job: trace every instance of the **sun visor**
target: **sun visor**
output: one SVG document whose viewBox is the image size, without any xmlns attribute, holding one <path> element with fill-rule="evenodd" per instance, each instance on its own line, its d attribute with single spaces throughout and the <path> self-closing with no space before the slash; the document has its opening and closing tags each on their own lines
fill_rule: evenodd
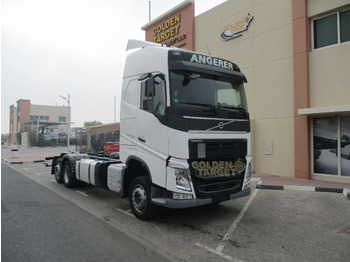
<svg viewBox="0 0 350 262">
<path fill-rule="evenodd" d="M 203 73 L 207 74 L 220 76 L 225 77 L 234 78 L 241 82 L 247 83 L 247 80 L 244 74 L 240 72 L 230 70 L 222 68 L 216 67 L 213 70 L 213 66 L 196 63 L 185 61 L 175 61 L 170 64 L 168 69 L 173 70 L 194 71 L 194 72 Z"/>
<path fill-rule="evenodd" d="M 176 50 L 178 51 L 170 51 L 168 59 L 169 59 L 169 70 L 178 70 L 191 71 L 226 77 L 233 78 L 246 83 L 247 80 L 244 74 L 240 72 L 238 65 L 226 60 L 219 58 L 202 54 L 192 52 L 184 51 Z"/>
</svg>

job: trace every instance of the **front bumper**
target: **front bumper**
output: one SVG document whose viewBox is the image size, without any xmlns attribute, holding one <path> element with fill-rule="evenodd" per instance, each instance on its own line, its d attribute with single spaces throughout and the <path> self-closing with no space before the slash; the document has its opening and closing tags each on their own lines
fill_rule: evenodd
<svg viewBox="0 0 350 262">
<path fill-rule="evenodd" d="M 175 200 L 176 199 L 166 198 L 153 198 L 151 203 L 161 206 L 169 208 L 177 209 L 186 208 L 196 207 L 211 204 L 221 202 L 221 201 L 214 200 L 213 198 L 198 199 Z M 244 197 L 250 195 L 251 190 L 249 189 L 251 188 L 247 188 L 237 193 L 231 194 L 229 195 L 229 199 L 225 199 L 227 200 L 231 200 L 237 198 Z"/>
</svg>

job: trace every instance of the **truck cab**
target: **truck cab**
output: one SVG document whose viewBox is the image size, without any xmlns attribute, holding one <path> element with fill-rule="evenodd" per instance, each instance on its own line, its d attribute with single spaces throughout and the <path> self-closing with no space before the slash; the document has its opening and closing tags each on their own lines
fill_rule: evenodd
<svg viewBox="0 0 350 262">
<path fill-rule="evenodd" d="M 52 125 L 48 126 L 41 126 L 38 131 L 39 131 L 39 136 L 41 136 L 44 140 L 51 143 L 51 145 L 57 145 L 59 140 L 59 133 L 58 126 L 56 125 Z"/>
<path fill-rule="evenodd" d="M 138 49 L 127 56 L 124 69 L 121 102 L 119 155 L 115 154 L 106 155 L 63 153 L 52 158 L 51 174 L 55 175 L 56 181 L 71 189 L 81 182 L 109 189 L 118 193 L 123 197 L 128 197 L 131 209 L 136 217 L 143 220 L 150 219 L 156 215 L 159 206 L 170 208 L 187 208 L 216 203 L 250 195 L 251 161 L 251 142 L 250 123 L 244 85 L 247 80 L 237 65 L 226 60 L 208 55 L 136 40 L 129 40 L 127 49 Z"/>
<path fill-rule="evenodd" d="M 136 40 L 129 40 L 128 49 L 139 48 L 127 56 L 124 70 L 120 113 L 120 159 L 123 163 L 123 175 L 122 196 L 129 197 L 132 209 L 137 217 L 144 219 L 152 216 L 157 206 L 173 208 L 185 208 L 220 202 L 249 195 L 250 191 L 251 139 L 249 116 L 244 85 L 246 78 L 237 65 L 226 60 L 208 55 Z"/>
</svg>

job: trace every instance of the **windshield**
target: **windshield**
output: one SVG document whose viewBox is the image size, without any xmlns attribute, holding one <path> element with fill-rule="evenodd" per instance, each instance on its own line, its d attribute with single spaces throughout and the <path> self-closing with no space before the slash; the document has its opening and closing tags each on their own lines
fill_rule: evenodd
<svg viewBox="0 0 350 262">
<path fill-rule="evenodd" d="M 247 118 L 247 103 L 243 83 L 234 81 L 236 79 L 222 77 L 206 74 L 202 74 L 185 71 L 170 71 L 170 77 L 171 107 L 181 107 L 188 115 L 203 116 L 228 117 L 243 118 Z"/>
</svg>

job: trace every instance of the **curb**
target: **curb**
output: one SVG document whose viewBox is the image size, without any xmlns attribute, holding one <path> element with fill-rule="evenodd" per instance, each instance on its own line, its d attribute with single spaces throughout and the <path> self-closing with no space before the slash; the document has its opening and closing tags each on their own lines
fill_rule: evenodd
<svg viewBox="0 0 350 262">
<path fill-rule="evenodd" d="M 260 183 L 256 184 L 256 189 L 278 190 L 292 190 L 296 191 L 315 192 L 320 192 L 337 193 L 341 193 L 350 200 L 350 189 L 346 188 L 327 188 L 323 187 L 303 186 L 288 186 L 268 185 L 264 185 Z"/>
</svg>

